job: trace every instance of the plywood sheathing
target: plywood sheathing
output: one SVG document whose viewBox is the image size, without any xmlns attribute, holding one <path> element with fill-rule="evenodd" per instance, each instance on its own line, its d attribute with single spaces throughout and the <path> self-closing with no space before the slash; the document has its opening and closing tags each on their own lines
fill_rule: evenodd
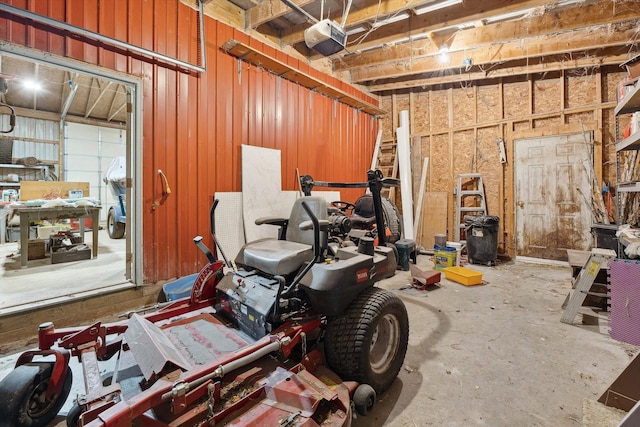
<svg viewBox="0 0 640 427">
<path fill-rule="evenodd" d="M 594 134 L 594 160 L 596 173 L 601 181 L 615 182 L 615 123 L 612 111 L 616 103 L 616 85 L 625 75 L 616 67 L 603 67 L 596 70 L 581 70 L 531 75 L 526 77 L 510 77 L 481 84 L 471 83 L 419 88 L 394 96 L 388 95 L 381 98 L 383 105 L 392 104 L 392 115 L 397 113 L 401 104 L 405 109 L 408 98 L 412 120 L 411 137 L 422 137 L 422 157 L 430 156 L 430 169 L 427 179 L 427 191 L 445 191 L 448 195 L 448 231 L 450 240 L 455 230 L 453 190 L 458 173 L 478 172 L 483 174 L 489 214 L 501 216 L 499 250 L 514 255 L 513 169 L 512 160 L 514 138 L 543 136 L 555 133 L 580 132 L 583 127 Z M 498 142 L 502 137 L 507 149 L 507 164 L 499 163 Z M 623 133 L 627 119 L 622 117 L 619 131 Z M 394 97 L 395 104 L 389 102 Z"/>
<path fill-rule="evenodd" d="M 430 129 L 431 123 L 429 114 L 424 114 L 425 110 L 428 113 L 429 109 L 430 96 L 429 92 L 414 93 L 416 94 L 413 98 L 414 120 L 412 120 L 412 131 L 420 135 L 427 134 Z M 426 154 L 426 151 L 422 152 Z"/>
</svg>

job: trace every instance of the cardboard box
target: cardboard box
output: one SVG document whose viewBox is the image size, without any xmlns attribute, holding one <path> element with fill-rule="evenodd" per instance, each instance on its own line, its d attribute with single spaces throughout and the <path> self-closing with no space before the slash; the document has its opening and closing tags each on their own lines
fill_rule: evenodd
<svg viewBox="0 0 640 427">
<path fill-rule="evenodd" d="M 635 78 L 640 76 L 640 55 L 638 55 L 628 60 L 622 64 L 626 69 L 628 74 L 631 78 Z"/>
</svg>

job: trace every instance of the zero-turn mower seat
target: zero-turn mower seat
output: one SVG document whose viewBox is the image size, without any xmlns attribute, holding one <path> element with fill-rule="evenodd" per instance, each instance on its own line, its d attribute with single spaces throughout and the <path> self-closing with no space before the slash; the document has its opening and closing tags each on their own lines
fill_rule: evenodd
<svg viewBox="0 0 640 427">
<path fill-rule="evenodd" d="M 290 216 L 286 225 L 286 240 L 280 240 L 267 238 L 248 243 L 243 247 L 236 258 L 236 263 L 260 270 L 272 275 L 287 275 L 298 271 L 303 264 L 312 260 L 314 256 L 313 245 L 313 230 L 300 230 L 299 224 L 310 219 L 301 204 L 304 200 L 319 220 L 327 219 L 327 204 L 325 200 L 319 197 L 310 196 L 300 198 L 295 201 Z M 326 240 L 326 233 L 321 233 L 321 243 L 324 247 Z"/>
<path fill-rule="evenodd" d="M 353 227 L 358 229 L 369 228 L 374 225 L 376 221 L 372 195 L 368 194 L 360 197 L 355 203 L 353 212 L 350 218 Z"/>
</svg>

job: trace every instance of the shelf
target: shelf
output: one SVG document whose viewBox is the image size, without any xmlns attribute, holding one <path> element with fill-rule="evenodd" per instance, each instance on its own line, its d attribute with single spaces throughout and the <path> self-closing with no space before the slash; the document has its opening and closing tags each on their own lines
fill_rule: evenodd
<svg viewBox="0 0 640 427">
<path fill-rule="evenodd" d="M 18 187 L 20 186 L 20 183 L 12 182 L 0 182 L 0 187 L 7 187 L 11 186 Z"/>
<path fill-rule="evenodd" d="M 633 150 L 640 150 L 640 131 L 635 133 L 629 137 L 617 143 L 616 144 L 616 151 Z"/>
<path fill-rule="evenodd" d="M 630 182 L 618 183 L 617 190 L 617 192 L 640 192 L 640 182 L 635 181 L 637 182 Z"/>
<path fill-rule="evenodd" d="M 46 165 L 27 166 L 23 165 L 13 164 L 0 164 L 0 168 L 21 169 L 31 169 L 48 170 L 48 166 Z"/>
<path fill-rule="evenodd" d="M 316 92 L 372 115 L 385 115 L 386 111 L 358 97 L 347 93 L 312 76 L 292 67 L 249 46 L 236 40 L 231 39 L 223 44 L 222 49 L 226 52 L 246 62 L 262 68 L 276 75 Z"/>
<path fill-rule="evenodd" d="M 637 82 L 632 91 L 625 95 L 625 96 L 615 109 L 614 113 L 617 115 L 623 114 L 632 113 L 640 109 L 640 86 Z"/>
</svg>

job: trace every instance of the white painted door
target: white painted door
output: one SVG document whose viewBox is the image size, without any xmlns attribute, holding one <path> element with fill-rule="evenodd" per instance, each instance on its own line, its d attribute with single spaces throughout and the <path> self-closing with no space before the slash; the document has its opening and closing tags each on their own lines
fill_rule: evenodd
<svg viewBox="0 0 640 427">
<path fill-rule="evenodd" d="M 584 166 L 590 158 L 591 145 L 586 144 L 581 134 L 572 134 L 538 138 L 515 140 L 516 208 L 516 252 L 518 256 L 555 260 L 567 260 L 566 249 L 587 250 L 591 247 L 591 212 L 579 190 L 589 198 L 591 194 L 590 179 Z"/>
</svg>

